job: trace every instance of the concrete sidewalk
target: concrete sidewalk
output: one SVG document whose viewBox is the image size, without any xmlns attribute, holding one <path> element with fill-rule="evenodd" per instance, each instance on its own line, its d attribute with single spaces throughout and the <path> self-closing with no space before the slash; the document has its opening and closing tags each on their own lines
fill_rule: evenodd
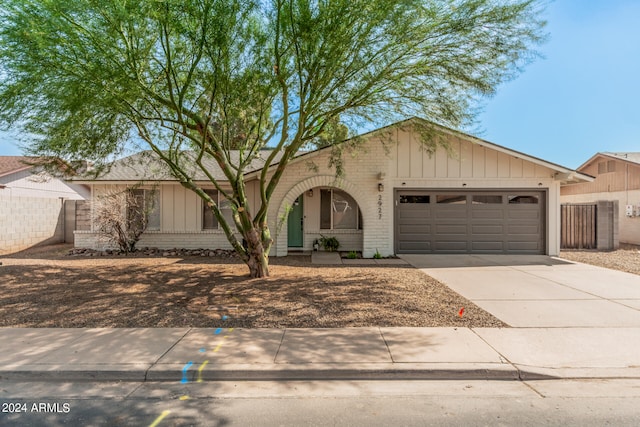
<svg viewBox="0 0 640 427">
<path fill-rule="evenodd" d="M 192 382 L 218 380 L 311 380 L 444 379 L 459 380 L 488 379 L 499 380 L 570 378 L 640 378 L 640 328 L 501 328 L 384 328 L 372 327 L 339 329 L 234 329 L 230 328 L 192 329 L 36 329 L 0 328 L 0 378 L 4 380 L 113 381 L 169 381 Z"/>
</svg>

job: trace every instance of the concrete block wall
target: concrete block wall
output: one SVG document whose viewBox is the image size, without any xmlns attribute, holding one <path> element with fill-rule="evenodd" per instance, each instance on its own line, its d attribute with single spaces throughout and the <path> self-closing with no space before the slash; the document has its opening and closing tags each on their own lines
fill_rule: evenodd
<svg viewBox="0 0 640 427">
<path fill-rule="evenodd" d="M 64 207 L 62 199 L 25 197 L 19 197 L 0 194 L 0 255 L 17 252 L 39 244 L 47 244 L 64 242 Z"/>
<path fill-rule="evenodd" d="M 597 201 L 597 210 L 596 245 L 599 250 L 614 250 L 619 248 L 618 217 L 619 217 L 618 210 L 619 210 L 618 201 Z"/>
</svg>

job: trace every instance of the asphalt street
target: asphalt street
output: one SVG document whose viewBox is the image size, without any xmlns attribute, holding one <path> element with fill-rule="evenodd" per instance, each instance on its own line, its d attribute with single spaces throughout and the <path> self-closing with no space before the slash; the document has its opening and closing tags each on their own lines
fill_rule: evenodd
<svg viewBox="0 0 640 427">
<path fill-rule="evenodd" d="M 367 381 L 213 382 L 181 384 L 177 383 L 69 383 L 49 382 L 3 383 L 0 390 L 0 425 L 5 426 L 164 426 L 412 426 L 488 426 L 559 426 L 600 426 L 605 425 L 636 426 L 640 417 L 640 380 L 545 380 L 541 381 Z"/>
</svg>

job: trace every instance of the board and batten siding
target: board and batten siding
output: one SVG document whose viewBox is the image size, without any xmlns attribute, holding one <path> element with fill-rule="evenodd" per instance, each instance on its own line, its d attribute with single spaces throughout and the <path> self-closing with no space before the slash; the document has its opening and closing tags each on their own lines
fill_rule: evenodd
<svg viewBox="0 0 640 427">
<path fill-rule="evenodd" d="M 484 178 L 490 179 L 501 178 L 516 179 L 539 178 L 552 178 L 554 172 L 548 168 L 502 152 L 467 141 L 455 136 L 449 136 L 448 141 L 452 151 L 451 157 L 444 148 L 439 147 L 432 155 L 422 147 L 416 134 L 407 131 L 397 130 L 397 144 L 389 146 L 392 156 L 389 174 L 397 178 L 426 178 L 441 179 Z"/>
<path fill-rule="evenodd" d="M 598 156 L 591 162 L 580 169 L 580 172 L 596 177 L 593 182 L 572 184 L 563 186 L 560 193 L 564 196 L 593 193 L 594 194 L 599 193 L 640 190 L 640 165 L 636 165 L 632 163 L 603 156 Z M 599 172 L 598 163 L 605 162 L 613 171 Z"/>
<path fill-rule="evenodd" d="M 202 217 L 203 200 L 192 191 L 187 189 L 176 183 L 162 183 L 154 187 L 159 190 L 160 212 L 160 231 L 146 231 L 141 237 L 137 247 L 155 247 L 163 249 L 179 248 L 192 249 L 204 248 L 209 249 L 231 249 L 231 245 L 222 230 L 203 230 Z M 94 224 L 93 231 L 75 231 L 76 247 L 105 248 L 104 243 L 99 243 Z M 92 184 L 93 199 L 99 197 L 110 192 L 126 190 L 127 186 L 123 184 Z M 256 187 L 254 183 L 248 183 L 247 191 L 250 204 L 255 203 L 256 197 L 255 193 Z M 140 188 L 153 188 L 153 185 L 145 185 Z M 203 182 L 203 187 L 207 187 Z"/>
</svg>

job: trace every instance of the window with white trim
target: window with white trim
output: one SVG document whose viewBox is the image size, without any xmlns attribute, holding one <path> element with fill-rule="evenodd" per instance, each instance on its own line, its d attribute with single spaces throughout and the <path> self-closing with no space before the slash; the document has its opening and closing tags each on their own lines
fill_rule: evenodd
<svg viewBox="0 0 640 427">
<path fill-rule="evenodd" d="M 202 230 L 213 230 L 218 229 L 218 221 L 213 212 L 212 207 L 208 206 L 204 199 L 202 199 Z M 216 203 L 218 203 L 218 191 L 216 190 L 205 189 L 204 192 Z"/>
<path fill-rule="evenodd" d="M 230 202 L 220 195 L 218 191 L 214 189 L 205 189 L 204 191 L 219 207 L 227 223 L 231 228 L 235 228 L 235 224 L 233 220 L 233 212 L 231 208 Z M 216 230 L 220 228 L 219 221 L 215 216 L 211 207 L 207 205 L 203 199 L 202 202 L 202 230 Z"/>
<path fill-rule="evenodd" d="M 160 231 L 160 192 L 156 189 L 131 189 L 131 194 L 135 201 L 135 209 L 128 209 L 127 215 L 128 215 L 130 221 L 141 221 L 143 214 L 146 221 L 146 231 Z"/>
<path fill-rule="evenodd" d="M 320 189 L 320 195 L 321 197 L 320 202 L 321 206 L 320 211 L 320 229 L 326 230 L 333 229 L 346 229 L 357 230 L 362 229 L 362 220 L 361 213 L 357 204 L 350 195 L 343 191 L 335 189 Z"/>
</svg>

